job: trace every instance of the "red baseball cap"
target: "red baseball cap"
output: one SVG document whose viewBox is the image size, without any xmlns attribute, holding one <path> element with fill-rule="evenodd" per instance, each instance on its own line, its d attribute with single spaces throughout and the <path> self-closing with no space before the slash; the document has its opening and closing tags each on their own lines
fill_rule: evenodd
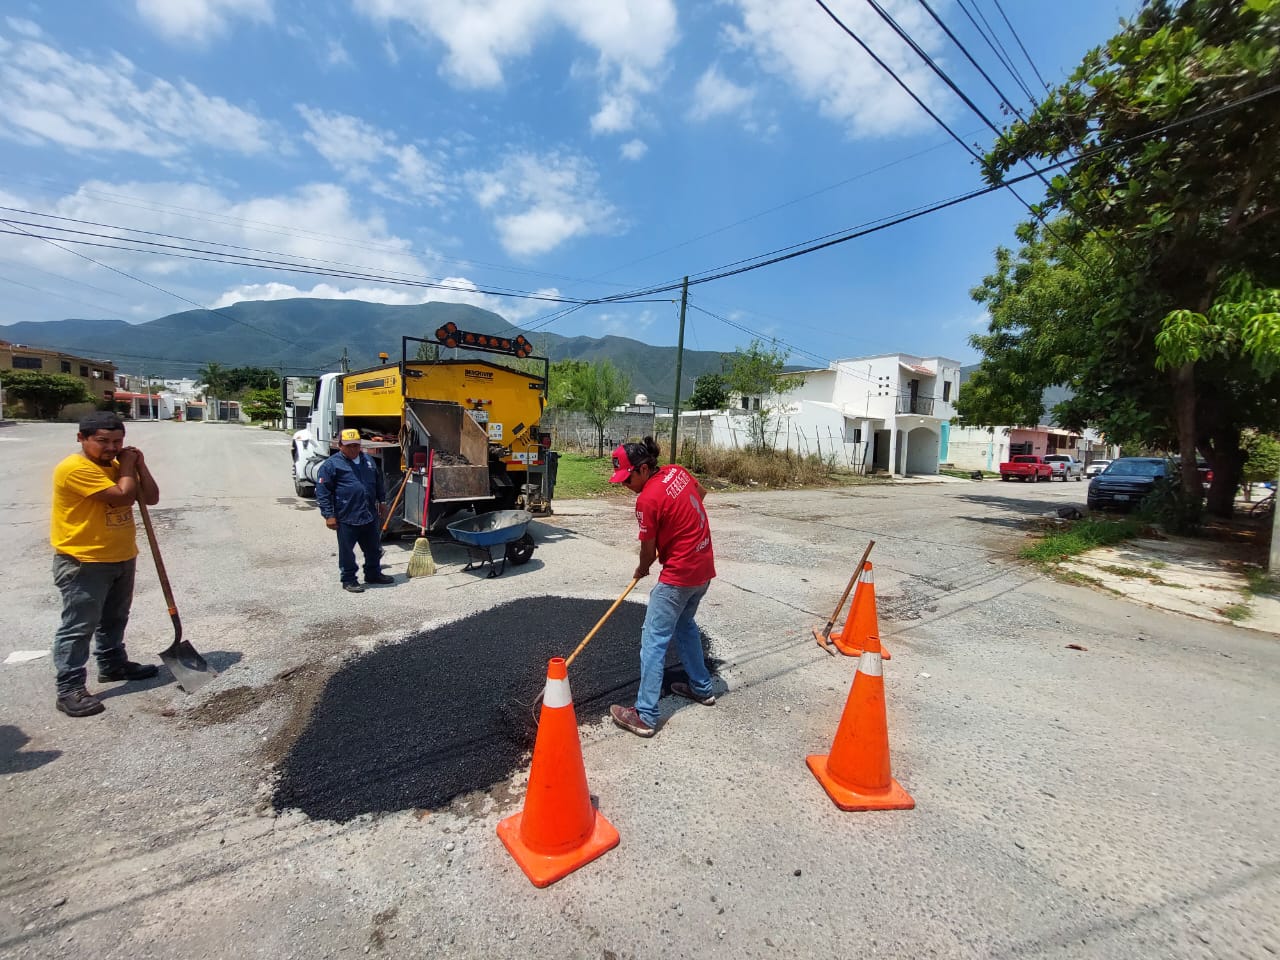
<svg viewBox="0 0 1280 960">
<path fill-rule="evenodd" d="M 624 444 L 620 444 L 612 451 L 612 460 L 615 470 L 609 479 L 609 483 L 621 483 L 626 481 L 634 469 L 626 452 Z"/>
</svg>

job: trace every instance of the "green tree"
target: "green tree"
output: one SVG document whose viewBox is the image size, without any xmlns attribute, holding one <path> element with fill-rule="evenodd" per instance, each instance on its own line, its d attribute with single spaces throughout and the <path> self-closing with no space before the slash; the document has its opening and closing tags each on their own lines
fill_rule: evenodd
<svg viewBox="0 0 1280 960">
<path fill-rule="evenodd" d="M 207 395 L 221 399 L 226 398 L 228 394 L 226 382 L 227 369 L 221 364 L 216 362 L 209 362 L 196 371 L 196 379 L 205 386 Z"/>
<path fill-rule="evenodd" d="M 604 434 L 605 426 L 617 407 L 625 403 L 630 395 L 630 380 L 609 361 L 593 364 L 585 364 L 572 370 L 568 384 L 566 408 L 583 413 L 597 430 L 597 456 L 604 456 Z"/>
<path fill-rule="evenodd" d="M 762 452 L 771 448 L 769 426 L 774 416 L 782 407 L 787 394 L 804 385 L 804 378 L 794 375 L 784 375 L 783 372 L 789 353 L 775 348 L 765 348 L 761 341 L 753 340 L 745 351 L 741 349 L 726 357 L 725 385 L 729 392 L 738 395 L 749 404 L 748 428 L 750 448 Z"/>
<path fill-rule="evenodd" d="M 688 401 L 688 409 L 695 410 L 722 410 L 729 397 L 729 392 L 724 375 L 714 373 L 706 373 L 696 379 L 693 392 Z"/>
<path fill-rule="evenodd" d="M 0 376 L 6 399 L 22 402 L 35 417 L 42 419 L 54 419 L 59 415 L 64 406 L 75 403 L 91 402 L 94 398 L 82 380 L 70 376 L 23 370 L 6 370 Z"/>
<path fill-rule="evenodd" d="M 278 419 L 281 415 L 282 405 L 280 390 L 275 388 L 262 388 L 247 391 L 242 402 L 242 408 L 252 422 L 256 423 Z"/>
<path fill-rule="evenodd" d="M 571 409 L 574 378 L 581 375 L 589 366 L 587 361 L 568 359 L 550 363 L 549 406 L 565 409 Z"/>
<path fill-rule="evenodd" d="M 1184 328 L 1190 315 L 1208 317 L 1219 297 L 1232 298 L 1225 278 L 1245 276 L 1261 290 L 1280 285 L 1280 270 L 1273 252 L 1280 247 L 1280 167 L 1273 159 L 1280 144 L 1280 114 L 1272 95 L 1280 73 L 1280 0 L 1187 0 L 1177 3 L 1155 0 L 1103 47 L 1090 51 L 1068 81 L 1048 96 L 1026 121 L 1012 124 L 985 160 L 985 175 L 993 184 L 1023 161 L 1038 162 L 1076 155 L 1064 174 L 1054 176 L 1041 209 L 1065 212 L 1063 239 L 1078 244 L 1091 239 L 1106 248 L 1114 293 L 1107 294 L 1093 277 L 1090 285 L 1102 308 L 1090 325 L 1077 328 L 1077 337 L 1096 341 L 1080 352 L 1115 369 L 1097 371 L 1092 381 L 1119 394 L 1111 408 L 1129 403 L 1134 426 L 1145 420 L 1155 433 L 1170 425 L 1182 460 L 1182 486 L 1188 497 L 1199 500 L 1201 488 L 1195 465 L 1198 447 L 1215 470 L 1210 510 L 1228 515 L 1242 463 L 1239 437 L 1250 416 L 1277 406 L 1277 383 L 1257 366 L 1221 352 L 1174 360 L 1154 343 L 1167 318 Z M 1131 378 L 1144 370 L 1157 375 L 1156 389 L 1136 386 Z M 1102 400 L 1087 396 L 1073 408 L 1079 411 Z"/>
<path fill-rule="evenodd" d="M 1253 431 L 1247 431 L 1242 439 L 1246 455 L 1243 477 L 1244 483 L 1253 483 L 1275 481 L 1280 477 L 1280 441 L 1274 436 Z"/>
</svg>

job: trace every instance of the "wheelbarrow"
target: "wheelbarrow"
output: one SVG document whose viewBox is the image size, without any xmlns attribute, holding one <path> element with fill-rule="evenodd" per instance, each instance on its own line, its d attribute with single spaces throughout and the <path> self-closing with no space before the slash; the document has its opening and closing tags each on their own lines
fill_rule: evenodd
<svg viewBox="0 0 1280 960">
<path fill-rule="evenodd" d="M 527 510 L 505 510 L 484 513 L 448 524 L 447 528 L 452 537 L 467 548 L 470 560 L 463 570 L 482 569 L 487 564 L 489 568 L 488 577 L 495 577 L 504 572 L 507 561 L 517 566 L 525 563 L 531 558 L 536 544 L 526 528 L 533 518 Z M 500 549 L 501 566 L 497 568 L 494 553 L 495 547 Z"/>
</svg>

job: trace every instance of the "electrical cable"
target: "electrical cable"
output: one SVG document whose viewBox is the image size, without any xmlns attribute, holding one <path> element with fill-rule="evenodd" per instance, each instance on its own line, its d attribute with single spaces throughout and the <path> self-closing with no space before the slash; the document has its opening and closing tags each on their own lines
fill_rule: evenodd
<svg viewBox="0 0 1280 960">
<path fill-rule="evenodd" d="M 995 6 L 1005 23 L 1008 29 L 1039 81 L 1046 91 L 1050 89 L 1049 85 L 1041 74 L 1037 66 L 1027 50 L 1020 37 L 1004 10 L 1000 0 L 993 0 Z"/>
<path fill-rule="evenodd" d="M 978 18 L 982 20 L 981 25 L 965 5 L 965 0 L 957 0 L 957 4 L 1005 68 L 1009 72 L 1032 106 L 1036 105 L 1038 98 L 1034 95 L 996 34 L 977 5 L 977 0 L 973 0 L 973 6 Z"/>
</svg>

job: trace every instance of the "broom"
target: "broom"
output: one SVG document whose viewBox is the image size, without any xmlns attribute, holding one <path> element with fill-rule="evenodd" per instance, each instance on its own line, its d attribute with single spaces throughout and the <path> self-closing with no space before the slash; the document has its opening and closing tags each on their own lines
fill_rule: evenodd
<svg viewBox="0 0 1280 960">
<path fill-rule="evenodd" d="M 411 578 L 434 575 L 436 571 L 434 561 L 425 529 L 428 517 L 432 479 L 434 451 L 429 449 L 428 458 L 427 480 L 424 489 L 421 526 L 423 535 L 416 539 L 406 574 Z"/>
</svg>

